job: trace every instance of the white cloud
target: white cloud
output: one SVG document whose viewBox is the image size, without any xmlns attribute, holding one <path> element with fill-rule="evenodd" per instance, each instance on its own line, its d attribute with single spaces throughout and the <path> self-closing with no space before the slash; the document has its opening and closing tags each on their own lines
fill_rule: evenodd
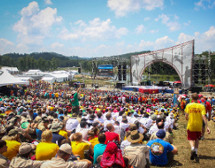
<svg viewBox="0 0 215 168">
<path fill-rule="evenodd" d="M 142 49 L 139 51 L 148 50 L 152 50 L 150 51 L 157 50 L 173 46 L 174 44 L 175 46 L 175 44 L 174 40 L 170 39 L 168 36 L 164 36 L 164 37 L 159 38 L 154 41 L 155 42 L 151 41 L 147 41 L 141 40 L 138 46 L 140 46 L 138 47 Z"/>
<path fill-rule="evenodd" d="M 155 30 L 150 30 L 150 33 L 153 34 L 158 33 L 160 31 L 157 29 Z"/>
<path fill-rule="evenodd" d="M 137 35 L 138 34 L 142 33 L 144 29 L 144 25 L 140 24 L 142 25 L 138 25 L 135 31 L 136 31 Z"/>
<path fill-rule="evenodd" d="M 155 42 L 155 47 L 153 48 L 157 49 L 161 49 L 164 48 L 169 47 L 175 44 L 174 40 L 171 39 L 167 36 L 163 36 L 165 37 L 158 38 Z"/>
<path fill-rule="evenodd" d="M 195 38 L 193 36 L 184 34 L 185 33 L 180 33 L 178 37 L 178 41 L 175 43 L 179 44 L 187 41 L 193 40 Z"/>
<path fill-rule="evenodd" d="M 60 48 L 64 47 L 64 44 L 56 42 L 54 43 L 52 43 L 51 46 L 52 49 Z"/>
<path fill-rule="evenodd" d="M 163 14 L 159 15 L 156 19 L 155 17 L 155 21 L 157 21 L 162 20 L 160 21 L 164 24 L 167 24 L 169 20 L 169 17 L 167 15 Z"/>
<path fill-rule="evenodd" d="M 211 50 L 213 51 L 215 50 L 214 45 L 215 47 L 215 27 L 213 26 L 211 26 L 207 31 L 201 34 L 202 33 L 196 32 L 195 32 L 193 36 L 182 33 L 180 34 L 178 38 L 178 42 L 176 43 L 179 43 L 191 40 L 193 40 L 194 38 L 195 42 L 195 52 L 199 54 L 200 53 L 207 50 Z"/>
<path fill-rule="evenodd" d="M 119 38 L 124 35 L 126 35 L 128 31 L 127 28 L 123 27 L 117 29 L 115 26 L 113 26 L 110 19 L 104 20 L 106 21 L 101 21 L 100 18 L 96 18 L 86 23 L 81 20 L 77 21 L 72 27 L 72 30 L 69 30 L 65 28 L 62 30 L 59 36 L 59 38 L 66 40 L 70 40 L 79 39 L 83 41 L 88 40 L 86 39 L 93 40 L 102 40 L 106 39 Z"/>
<path fill-rule="evenodd" d="M 162 23 L 168 27 L 170 31 L 175 31 L 180 29 L 181 27 L 180 23 L 179 23 L 176 21 L 175 20 L 178 20 L 178 16 L 175 15 L 174 18 L 174 21 L 170 21 L 170 19 L 167 15 L 163 14 L 160 15 L 156 18 L 155 19 L 156 23 L 157 22 L 161 20 Z"/>
<path fill-rule="evenodd" d="M 149 21 L 150 19 L 150 17 L 146 17 L 145 16 L 144 21 Z"/>
<path fill-rule="evenodd" d="M 21 17 L 19 21 L 13 26 L 13 30 L 17 32 L 18 32 L 18 40 L 25 44 L 41 43 L 44 38 L 48 36 L 53 25 L 62 21 L 62 17 L 58 16 L 57 15 L 57 9 L 48 7 L 42 10 L 40 10 L 37 2 L 33 1 L 34 2 L 29 3 L 29 5 L 21 10 L 20 15 L 21 13 Z"/>
<path fill-rule="evenodd" d="M 116 13 L 115 14 L 115 15 L 120 17 L 125 15 L 130 12 L 134 12 L 139 10 L 141 9 L 150 10 L 154 10 L 156 8 L 162 8 L 164 4 L 163 0 L 152 0 L 154 1 L 148 0 L 108 0 L 107 6 Z"/>
<path fill-rule="evenodd" d="M 210 9 L 214 8 L 215 4 L 215 0 L 201 0 L 195 3 L 195 9 L 197 10 L 201 8 L 206 9 Z"/>
<path fill-rule="evenodd" d="M 52 5 L 53 4 L 51 0 L 45 0 L 45 4 L 50 5 Z"/>
<path fill-rule="evenodd" d="M 191 23 L 191 21 L 186 21 L 188 22 L 184 22 L 183 25 L 185 26 L 189 26 Z"/>
<path fill-rule="evenodd" d="M 14 44 L 10 41 L 6 39 L 0 38 L 0 54 L 7 53 L 11 51 L 11 50 L 14 46 Z"/>
</svg>

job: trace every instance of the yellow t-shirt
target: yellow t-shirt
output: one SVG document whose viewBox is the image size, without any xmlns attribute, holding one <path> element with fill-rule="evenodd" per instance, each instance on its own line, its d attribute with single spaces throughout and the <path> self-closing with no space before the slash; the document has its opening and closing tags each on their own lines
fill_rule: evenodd
<svg viewBox="0 0 215 168">
<path fill-rule="evenodd" d="M 90 144 L 89 144 L 85 142 L 71 141 L 71 145 L 73 154 L 75 155 L 79 155 L 80 157 L 80 159 L 84 159 L 84 152 L 85 150 L 88 151 L 90 147 Z"/>
<path fill-rule="evenodd" d="M 55 93 L 55 97 L 58 98 L 59 97 L 59 93 Z"/>
<path fill-rule="evenodd" d="M 67 140 L 68 138 L 68 133 L 66 131 L 62 130 L 60 130 L 58 134 L 66 138 Z"/>
<path fill-rule="evenodd" d="M 94 146 L 97 144 L 99 144 L 98 137 L 92 139 L 88 142 L 90 142 L 92 146 L 92 149 L 94 149 Z"/>
<path fill-rule="evenodd" d="M 21 145 L 21 143 L 17 141 L 13 140 L 4 140 L 6 141 L 7 151 L 8 152 L 4 152 L 3 155 L 4 156 L 8 158 L 9 160 L 13 160 L 11 159 L 16 156 L 18 154 L 20 145 Z"/>
<path fill-rule="evenodd" d="M 36 160 L 49 160 L 56 155 L 58 150 L 59 150 L 59 146 L 57 144 L 50 142 L 41 142 L 37 145 L 36 150 Z"/>
<path fill-rule="evenodd" d="M 201 132 L 202 130 L 202 125 L 203 119 L 202 115 L 206 115 L 206 111 L 204 105 L 203 105 L 199 103 L 189 103 L 186 107 L 185 112 L 189 114 L 189 117 L 187 126 L 187 130 L 191 131 L 192 132 Z"/>
</svg>

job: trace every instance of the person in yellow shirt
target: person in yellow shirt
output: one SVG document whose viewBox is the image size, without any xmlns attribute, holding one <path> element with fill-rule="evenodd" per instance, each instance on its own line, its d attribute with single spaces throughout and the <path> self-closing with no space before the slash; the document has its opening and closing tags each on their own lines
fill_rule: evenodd
<svg viewBox="0 0 215 168">
<path fill-rule="evenodd" d="M 97 144 L 99 144 L 98 135 L 99 131 L 97 127 L 93 128 L 88 132 L 89 141 L 91 144 L 92 149 L 94 149 L 94 146 Z"/>
<path fill-rule="evenodd" d="M 10 160 L 18 154 L 20 145 L 21 145 L 20 141 L 20 137 L 18 131 L 14 129 L 11 129 L 8 134 L 8 135 L 2 138 L 2 140 L 5 140 L 6 142 L 7 147 L 7 151 L 2 154 L 4 156 Z"/>
<path fill-rule="evenodd" d="M 71 145 L 72 149 L 74 155 L 79 155 L 80 157 L 80 159 L 84 159 L 85 158 L 86 160 L 85 154 L 87 153 L 92 154 L 93 152 L 92 148 L 90 147 L 90 143 L 84 142 L 82 139 L 82 134 L 78 132 L 78 133 L 73 134 L 72 137 Z"/>
<path fill-rule="evenodd" d="M 49 160 L 56 155 L 59 149 L 59 146 L 55 143 L 50 142 L 52 141 L 52 132 L 49 130 L 45 130 L 42 134 L 42 138 L 40 143 L 37 145 L 36 150 L 36 160 Z"/>
<path fill-rule="evenodd" d="M 68 138 L 68 132 L 65 131 L 65 123 L 62 123 L 62 128 L 59 132 L 58 134 L 66 138 L 67 140 Z"/>
<path fill-rule="evenodd" d="M 197 103 L 198 98 L 198 94 L 196 93 L 195 92 L 192 96 L 193 102 L 188 104 L 185 109 L 185 117 L 188 121 L 187 126 L 187 138 L 190 144 L 191 148 L 191 155 L 190 159 L 193 160 L 195 159 L 196 162 L 200 161 L 197 155 L 197 154 L 199 143 L 199 139 L 201 136 L 201 134 L 203 122 L 203 119 L 207 128 L 207 132 L 210 133 L 210 130 L 208 126 L 207 125 L 207 120 L 206 115 L 205 117 L 206 111 L 204 105 Z"/>
<path fill-rule="evenodd" d="M 9 167 L 10 162 L 9 161 L 6 157 L 1 154 L 7 151 L 6 141 L 2 140 L 0 140 L 0 168 L 4 168 Z"/>
</svg>

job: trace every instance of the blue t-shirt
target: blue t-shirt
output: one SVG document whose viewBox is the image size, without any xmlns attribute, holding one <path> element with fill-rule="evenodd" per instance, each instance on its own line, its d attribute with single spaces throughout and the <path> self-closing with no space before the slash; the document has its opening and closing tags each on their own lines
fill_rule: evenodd
<svg viewBox="0 0 215 168">
<path fill-rule="evenodd" d="M 103 154 L 105 150 L 107 145 L 105 144 L 98 143 L 100 144 L 96 144 L 94 147 L 94 160 L 93 164 L 99 163 L 97 162 L 97 158 L 98 156 Z"/>
<path fill-rule="evenodd" d="M 164 165 L 168 164 L 167 152 L 170 151 L 170 152 L 174 149 L 172 145 L 169 143 L 161 139 L 156 139 L 149 141 L 146 145 L 150 147 L 150 150 L 149 154 L 150 162 L 154 165 L 160 166 L 164 166 Z"/>
</svg>

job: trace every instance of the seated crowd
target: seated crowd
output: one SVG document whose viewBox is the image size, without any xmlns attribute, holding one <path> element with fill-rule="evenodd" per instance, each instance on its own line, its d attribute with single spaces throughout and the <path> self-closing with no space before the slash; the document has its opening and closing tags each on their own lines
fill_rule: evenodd
<svg viewBox="0 0 215 168">
<path fill-rule="evenodd" d="M 173 144 L 173 131 L 177 128 L 178 108 L 174 107 L 169 99 L 163 102 L 156 101 L 152 102 L 133 102 L 112 101 L 105 99 L 101 100 L 98 95 L 94 97 L 92 93 L 89 99 L 86 101 L 87 96 L 80 101 L 79 112 L 73 112 L 69 100 L 58 97 L 49 99 L 42 97 L 30 95 L 17 97 L 0 97 L 0 168 L 11 168 L 20 167 L 24 168 L 37 167 L 46 168 L 83 167 L 128 167 L 141 168 L 150 167 L 150 165 L 163 166 L 168 164 L 173 158 L 173 154 L 177 154 L 177 149 Z M 82 89 L 81 94 L 88 95 L 92 91 Z"/>
</svg>

